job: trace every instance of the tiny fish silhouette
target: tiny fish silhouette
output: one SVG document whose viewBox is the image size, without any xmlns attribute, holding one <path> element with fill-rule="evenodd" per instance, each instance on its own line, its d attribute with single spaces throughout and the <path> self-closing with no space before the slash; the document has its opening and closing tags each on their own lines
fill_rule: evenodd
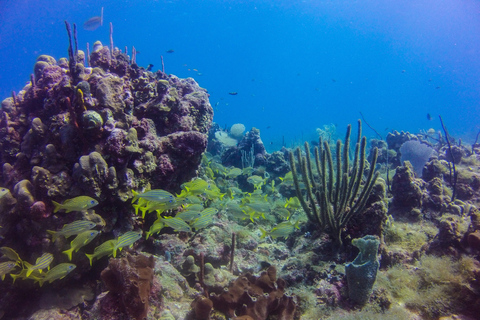
<svg viewBox="0 0 480 320">
<path fill-rule="evenodd" d="M 93 31 L 103 25 L 103 6 L 101 9 L 101 15 L 92 17 L 86 21 L 83 25 L 83 28 L 86 30 Z"/>
<path fill-rule="evenodd" d="M 236 95 L 239 93 L 235 92 L 229 92 L 230 95 Z"/>
</svg>

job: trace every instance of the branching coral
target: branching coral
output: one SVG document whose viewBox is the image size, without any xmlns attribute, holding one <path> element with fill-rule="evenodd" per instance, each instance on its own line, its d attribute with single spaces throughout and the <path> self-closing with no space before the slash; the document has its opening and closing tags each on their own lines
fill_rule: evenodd
<svg viewBox="0 0 480 320">
<path fill-rule="evenodd" d="M 290 152 L 289 156 L 296 192 L 302 206 L 310 221 L 333 237 L 338 247 L 342 246 L 341 231 L 353 216 L 362 212 L 379 174 L 374 172 L 377 156 L 377 149 L 374 148 L 370 171 L 362 188 L 362 182 L 366 164 L 366 137 L 361 138 L 361 123 L 359 119 L 358 124 L 358 135 L 352 167 L 349 158 L 351 126 L 348 126 L 342 153 L 342 142 L 338 140 L 336 146 L 336 169 L 334 165 L 329 143 L 320 138 L 319 146 L 314 148 L 315 160 L 317 174 L 315 175 L 310 154 L 309 144 L 305 141 L 305 148 L 306 156 L 302 156 L 301 148 L 296 148 L 297 161 L 301 169 L 302 176 L 306 189 L 306 200 L 300 187 L 299 176 L 297 172 L 294 153 Z"/>
</svg>

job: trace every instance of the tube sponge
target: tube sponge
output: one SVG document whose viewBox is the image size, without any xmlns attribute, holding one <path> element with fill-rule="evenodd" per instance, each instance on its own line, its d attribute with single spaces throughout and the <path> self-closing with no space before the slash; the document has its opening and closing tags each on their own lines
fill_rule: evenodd
<svg viewBox="0 0 480 320">
<path fill-rule="evenodd" d="M 379 268 L 379 264 L 377 256 L 378 249 L 380 242 L 376 236 L 368 235 L 361 238 L 359 238 L 352 240 L 352 245 L 356 246 L 360 251 L 354 261 L 345 265 L 348 285 L 349 297 L 350 301 L 358 305 L 364 305 L 368 300 L 372 291 L 373 285 L 376 279 L 376 275 Z"/>
</svg>

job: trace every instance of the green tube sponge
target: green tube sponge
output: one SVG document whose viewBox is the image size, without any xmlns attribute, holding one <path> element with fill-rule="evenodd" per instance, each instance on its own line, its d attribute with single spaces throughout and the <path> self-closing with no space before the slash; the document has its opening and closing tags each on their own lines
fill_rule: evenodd
<svg viewBox="0 0 480 320">
<path fill-rule="evenodd" d="M 348 285 L 349 297 L 350 301 L 358 305 L 364 305 L 368 300 L 372 291 L 373 286 L 376 279 L 376 275 L 379 268 L 379 263 L 377 257 L 378 249 L 380 242 L 376 236 L 368 235 L 361 238 L 359 238 L 352 240 L 352 244 L 357 247 L 360 251 L 358 255 L 353 262 L 346 264 L 346 273 Z"/>
</svg>

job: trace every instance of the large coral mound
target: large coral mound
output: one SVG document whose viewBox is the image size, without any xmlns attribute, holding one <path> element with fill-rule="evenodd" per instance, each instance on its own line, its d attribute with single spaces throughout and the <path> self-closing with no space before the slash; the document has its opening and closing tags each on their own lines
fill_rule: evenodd
<svg viewBox="0 0 480 320">
<path fill-rule="evenodd" d="M 68 61 L 64 57 L 57 62 L 53 57 L 40 56 L 35 66 L 31 82 L 18 93 L 2 101 L 0 128 L 0 160 L 3 164 L 3 171 L 0 178 L 3 186 L 11 189 L 20 181 L 26 179 L 33 183 L 36 200 L 62 199 L 80 194 L 86 194 L 103 200 L 109 198 L 125 201 L 131 196 L 130 189 L 146 186 L 154 188 L 175 189 L 186 180 L 195 176 L 201 156 L 207 145 L 207 134 L 213 118 L 213 111 L 208 99 L 208 93 L 191 78 L 183 79 L 159 71 L 153 73 L 130 62 L 127 55 L 116 49 L 112 52 L 97 42 L 89 58 L 90 67 L 84 67 L 84 54 L 80 51 Z"/>
</svg>

